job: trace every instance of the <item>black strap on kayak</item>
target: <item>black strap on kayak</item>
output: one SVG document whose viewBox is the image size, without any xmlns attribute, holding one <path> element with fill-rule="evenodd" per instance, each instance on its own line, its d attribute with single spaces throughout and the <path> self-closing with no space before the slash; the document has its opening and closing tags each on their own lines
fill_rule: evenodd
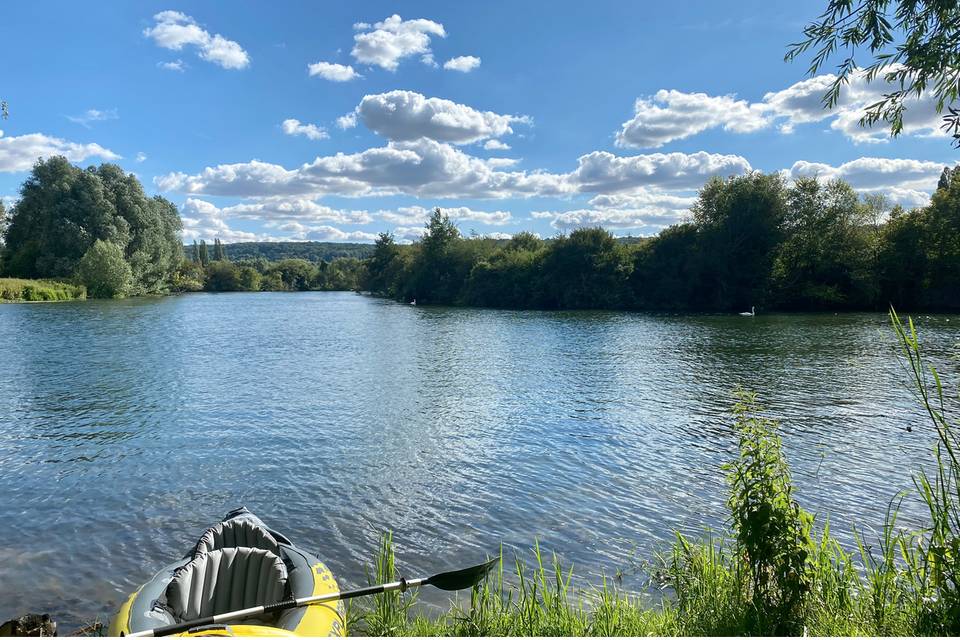
<svg viewBox="0 0 960 640">
<path fill-rule="evenodd" d="M 497 560 L 490 561 L 460 570 L 436 574 L 427 578 L 407 579 L 357 589 L 300 598 L 291 598 L 275 603 L 233 611 L 138 632 L 127 634 L 128 637 L 154 637 L 170 635 L 209 625 L 223 625 L 224 623 L 303 606 L 343 600 L 393 591 L 405 591 L 410 588 L 429 585 L 445 591 L 456 591 L 472 587 L 481 582 Z"/>
</svg>

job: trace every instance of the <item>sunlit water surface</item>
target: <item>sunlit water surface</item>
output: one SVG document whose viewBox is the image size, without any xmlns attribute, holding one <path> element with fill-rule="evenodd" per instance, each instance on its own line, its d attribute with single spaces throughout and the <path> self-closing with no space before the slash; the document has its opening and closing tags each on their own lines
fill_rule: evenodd
<svg viewBox="0 0 960 640">
<path fill-rule="evenodd" d="M 878 527 L 889 501 L 929 459 L 933 438 L 894 354 L 892 334 L 883 314 L 719 316 L 524 312 L 416 307 L 345 293 L 203 295 L 120 301 L 0 306 L 0 621 L 28 612 L 51 612 L 65 630 L 112 613 L 127 594 L 165 563 L 183 554 L 204 528 L 235 506 L 246 505 L 275 528 L 325 559 L 345 586 L 362 585 L 381 531 L 394 531 L 400 566 L 409 577 L 477 561 L 500 547 L 525 553 L 537 538 L 589 581 L 625 569 L 625 585 L 640 588 L 635 566 L 669 541 L 673 532 L 725 527 L 723 464 L 736 450 L 729 412 L 736 384 L 758 391 L 771 414 L 782 419 L 785 444 L 803 503 L 848 541 L 852 526 Z M 960 316 L 920 317 L 923 338 L 948 378 L 956 380 Z M 919 525 L 923 512 L 908 500 L 903 526 Z M 443 603 L 446 596 L 424 593 L 427 603 Z"/>
</svg>

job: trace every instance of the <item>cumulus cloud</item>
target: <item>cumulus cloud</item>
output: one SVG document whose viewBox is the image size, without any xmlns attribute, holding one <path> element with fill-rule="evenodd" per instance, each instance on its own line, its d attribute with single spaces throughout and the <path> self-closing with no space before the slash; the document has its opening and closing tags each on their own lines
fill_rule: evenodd
<svg viewBox="0 0 960 640">
<path fill-rule="evenodd" d="M 474 210 L 468 207 L 442 207 L 443 212 L 453 221 L 472 221 L 495 226 L 507 224 L 513 219 L 511 213 L 506 211 L 482 211 Z M 403 225 L 425 224 L 434 210 L 419 206 L 411 206 L 409 207 L 401 207 L 393 211 L 381 211 L 378 216 L 383 220 L 394 224 Z"/>
<path fill-rule="evenodd" d="M 889 126 L 881 122 L 867 128 L 859 127 L 859 121 L 867 107 L 879 101 L 893 88 L 881 78 L 868 82 L 863 72 L 856 72 L 843 88 L 837 106 L 831 110 L 823 109 L 822 97 L 835 79 L 834 75 L 826 74 L 798 82 L 783 90 L 767 93 L 760 102 L 752 103 L 729 96 L 712 96 L 702 93 L 689 93 L 673 90 L 661 90 L 651 97 L 640 98 L 636 101 L 633 118 L 624 122 L 616 137 L 616 144 L 622 147 L 655 148 L 675 140 L 686 138 L 709 129 L 720 128 L 737 133 L 748 133 L 776 125 L 782 133 L 791 134 L 797 125 L 830 119 L 830 127 L 855 143 L 881 143 L 889 141 Z M 940 136 L 947 135 L 940 130 L 941 116 L 936 112 L 934 99 L 926 97 L 907 100 L 903 132 L 908 135 Z"/>
<path fill-rule="evenodd" d="M 660 212 L 643 209 L 577 209 L 566 211 L 536 211 L 531 214 L 534 218 L 549 219 L 552 227 L 563 232 L 568 232 L 575 229 L 589 227 L 600 227 L 616 230 L 635 230 L 645 235 L 651 235 L 664 228 L 680 221 L 681 214 L 665 214 Z"/>
<path fill-rule="evenodd" d="M 823 180 L 841 179 L 847 182 L 856 190 L 862 193 L 881 193 L 888 196 L 894 202 L 906 207 L 921 206 L 929 202 L 929 194 L 934 191 L 943 168 L 943 164 L 936 162 L 907 159 L 895 159 L 871 157 L 862 157 L 837 166 L 821 163 L 802 161 L 797 161 L 785 173 L 788 178 L 813 177 Z"/>
<path fill-rule="evenodd" d="M 62 155 L 72 162 L 81 162 L 91 157 L 98 157 L 104 160 L 116 160 L 122 157 L 96 143 L 80 144 L 39 133 L 28 134 L 17 136 L 4 137 L 0 130 L 0 172 L 28 171 L 40 157 L 48 158 L 57 155 Z"/>
<path fill-rule="evenodd" d="M 308 72 L 310 76 L 319 76 L 327 80 L 338 82 L 344 82 L 352 80 L 361 76 L 351 66 L 325 62 L 322 61 L 308 65 Z"/>
<path fill-rule="evenodd" d="M 358 63 L 378 66 L 391 71 L 395 71 L 401 59 L 416 55 L 430 54 L 431 36 L 446 37 L 443 25 L 426 19 L 404 20 L 398 15 L 394 15 L 382 21 L 376 23 L 371 27 L 365 23 L 357 23 L 353 27 L 360 32 L 354 35 L 354 46 L 351 53 Z"/>
<path fill-rule="evenodd" d="M 342 116 L 341 116 L 336 119 L 336 124 L 340 129 L 344 130 L 356 127 L 357 125 L 357 117 L 356 112 L 351 112 Z"/>
<path fill-rule="evenodd" d="M 290 118 L 283 121 L 281 126 L 284 134 L 292 136 L 304 136 L 311 140 L 319 140 L 329 138 L 328 134 L 324 128 L 314 124 L 302 123 L 299 120 Z"/>
<path fill-rule="evenodd" d="M 512 124 L 518 123 L 529 124 L 531 120 L 525 116 L 503 115 L 488 111 L 479 111 L 469 106 L 440 98 L 428 98 L 416 92 L 401 90 L 396 90 L 385 93 L 365 96 L 356 109 L 356 114 L 366 127 L 390 140 L 409 141 L 424 137 L 441 142 L 464 144 L 513 133 Z"/>
<path fill-rule="evenodd" d="M 66 116 L 68 120 L 81 125 L 88 129 L 92 128 L 92 123 L 119 119 L 119 117 L 116 109 L 103 110 L 93 109 L 89 109 L 82 114 L 73 116 Z"/>
<path fill-rule="evenodd" d="M 333 194 L 345 196 L 404 194 L 424 197 L 466 198 L 555 197 L 583 193 L 626 193 L 641 187 L 664 190 L 697 190 L 709 177 L 742 174 L 752 169 L 742 156 L 714 154 L 704 152 L 616 156 L 607 152 L 595 152 L 579 157 L 577 168 L 570 173 L 558 174 L 539 171 L 503 171 L 450 145 L 423 138 L 408 142 L 393 142 L 357 153 L 320 157 L 294 170 L 258 161 L 209 167 L 197 174 L 171 173 L 154 180 L 161 190 L 197 194 L 258 197 L 280 195 Z"/>
<path fill-rule="evenodd" d="M 322 222 L 333 222 L 349 224 L 366 224 L 374 219 L 365 211 L 350 211 L 336 210 L 306 199 L 271 199 L 220 208 L 209 201 L 189 197 L 181 207 L 182 233 L 185 240 L 219 238 L 225 242 L 279 240 L 354 241 L 368 242 L 377 239 L 375 234 L 362 231 L 346 231 Z M 272 236 L 233 229 L 228 221 L 244 219 L 262 221 L 266 228 L 283 232 L 283 236 Z"/>
<path fill-rule="evenodd" d="M 460 56 L 449 59 L 444 63 L 443 68 L 447 70 L 452 70 L 467 73 L 480 66 L 482 60 L 478 57 L 472 56 Z"/>
<path fill-rule="evenodd" d="M 157 67 L 161 69 L 170 71 L 183 72 L 185 68 L 185 64 L 179 59 L 175 60 L 177 61 L 159 62 L 157 63 Z"/>
<path fill-rule="evenodd" d="M 158 46 L 175 51 L 179 51 L 188 46 L 195 47 L 200 58 L 228 69 L 243 69 L 249 65 L 250 57 L 239 43 L 225 38 L 219 34 L 212 35 L 197 24 L 193 18 L 177 11 L 167 10 L 154 15 L 155 25 L 144 30 L 143 34 L 154 41 Z"/>
<path fill-rule="evenodd" d="M 491 139 L 486 142 L 483 146 L 484 149 L 489 150 L 509 150 L 511 149 L 510 145 L 503 142 L 499 140 Z"/>
</svg>

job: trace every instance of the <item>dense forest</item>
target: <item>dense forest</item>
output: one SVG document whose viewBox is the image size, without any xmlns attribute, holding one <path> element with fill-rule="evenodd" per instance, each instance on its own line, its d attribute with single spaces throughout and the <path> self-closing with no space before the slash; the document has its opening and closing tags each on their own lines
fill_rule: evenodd
<svg viewBox="0 0 960 640">
<path fill-rule="evenodd" d="M 233 243 L 229 245 L 230 259 L 235 260 L 254 260 L 260 258 L 273 262 L 288 259 L 300 259 L 317 263 L 321 261 L 331 261 L 337 258 L 346 257 L 361 259 L 365 259 L 372 255 L 373 247 L 370 243 L 327 242 L 306 241 L 298 242 L 293 241 L 283 242 L 249 242 Z M 184 249 L 188 256 L 192 250 L 192 245 L 186 245 Z"/>
<path fill-rule="evenodd" d="M 420 242 L 399 246 L 389 234 L 381 234 L 360 285 L 380 295 L 432 304 L 460 304 L 509 308 L 731 311 L 751 309 L 814 310 L 886 309 L 890 303 L 905 309 L 960 310 L 960 169 L 945 169 L 929 206 L 908 211 L 896 206 L 890 209 L 882 196 L 859 197 L 850 185 L 838 180 L 825 183 L 809 177 L 788 185 L 779 174 L 753 174 L 707 182 L 692 209 L 692 220 L 669 228 L 645 241 L 625 246 L 602 228 L 583 229 L 546 241 L 530 233 L 519 233 L 503 246 L 484 238 L 465 238 L 439 209 L 434 213 Z"/>
</svg>

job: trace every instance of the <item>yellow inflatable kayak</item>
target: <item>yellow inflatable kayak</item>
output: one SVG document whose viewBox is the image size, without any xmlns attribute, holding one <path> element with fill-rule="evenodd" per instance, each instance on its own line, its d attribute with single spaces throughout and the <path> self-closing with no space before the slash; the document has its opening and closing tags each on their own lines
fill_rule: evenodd
<svg viewBox="0 0 960 640">
<path fill-rule="evenodd" d="M 261 520 L 243 507 L 226 515 L 223 521 L 209 528 L 184 558 L 164 568 L 128 598 L 110 624 L 109 636 L 122 636 L 198 619 L 231 611 L 272 604 L 290 598 L 299 598 L 337 592 L 338 586 L 328 568 L 315 556 L 296 547 L 284 536 L 267 528 Z M 344 636 L 346 632 L 345 614 L 342 600 L 289 609 L 234 623 L 191 628 L 180 636 Z"/>
</svg>

